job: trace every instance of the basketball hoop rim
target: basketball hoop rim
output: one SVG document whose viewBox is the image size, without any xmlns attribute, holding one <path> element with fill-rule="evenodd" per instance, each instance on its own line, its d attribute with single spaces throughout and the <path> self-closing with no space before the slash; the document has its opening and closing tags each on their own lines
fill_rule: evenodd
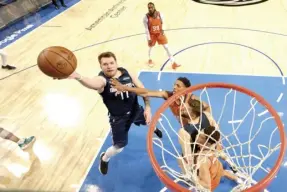
<svg viewBox="0 0 287 192">
<path fill-rule="evenodd" d="M 286 147 L 286 141 L 284 127 L 281 119 L 274 108 L 260 95 L 244 87 L 233 84 L 224 83 L 220 82 L 213 82 L 211 83 L 207 83 L 195 85 L 190 87 L 175 94 L 166 100 L 160 107 L 156 112 L 153 117 L 150 124 L 147 136 L 147 148 L 150 160 L 153 168 L 159 178 L 166 186 L 168 188 L 173 191 L 188 192 L 190 191 L 176 183 L 165 174 L 158 163 L 155 156 L 153 148 L 153 140 L 152 140 L 154 132 L 154 128 L 156 127 L 158 119 L 162 118 L 161 117 L 161 112 L 166 110 L 174 101 L 175 99 L 184 94 L 190 93 L 200 89 L 209 88 L 221 88 L 232 89 L 248 95 L 255 98 L 260 103 L 267 108 L 267 110 L 271 113 L 275 120 L 279 130 L 280 134 L 280 138 L 281 144 L 280 149 L 280 153 L 275 165 L 265 177 L 255 185 L 250 188 L 245 190 L 245 192 L 250 192 L 259 191 L 267 187 L 276 175 L 280 168 L 280 166 L 284 158 Z"/>
</svg>

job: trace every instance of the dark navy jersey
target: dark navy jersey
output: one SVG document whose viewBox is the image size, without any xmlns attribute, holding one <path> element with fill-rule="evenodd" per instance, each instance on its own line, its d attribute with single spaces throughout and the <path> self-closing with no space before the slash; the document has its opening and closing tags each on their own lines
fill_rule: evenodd
<svg viewBox="0 0 287 192">
<path fill-rule="evenodd" d="M 111 78 L 105 76 L 104 72 L 100 72 L 99 75 L 100 76 L 104 77 L 106 80 L 106 87 L 105 85 L 103 92 L 99 94 L 102 96 L 104 104 L 105 104 L 110 114 L 114 116 L 119 116 L 124 115 L 129 112 L 132 112 L 138 105 L 138 99 L 136 94 L 131 92 L 122 92 L 116 95 L 117 91 L 117 90 L 111 86 L 110 82 Z M 117 80 L 122 84 L 126 86 L 135 87 L 131 77 L 126 69 L 120 67 L 120 68 L 117 69 L 120 70 L 122 74 Z"/>
<path fill-rule="evenodd" d="M 210 126 L 210 122 L 205 113 L 203 112 L 202 112 L 200 117 L 199 118 L 199 123 L 195 124 L 188 124 L 184 125 L 184 129 L 190 134 L 192 141 L 195 141 L 196 136 L 198 133 L 197 129 L 198 130 L 201 130 Z"/>
<path fill-rule="evenodd" d="M 206 128 L 210 126 L 210 124 L 209 120 L 204 112 L 201 113 L 201 114 L 199 123 L 195 124 L 195 126 L 198 127 L 196 128 L 200 130 Z"/>
</svg>

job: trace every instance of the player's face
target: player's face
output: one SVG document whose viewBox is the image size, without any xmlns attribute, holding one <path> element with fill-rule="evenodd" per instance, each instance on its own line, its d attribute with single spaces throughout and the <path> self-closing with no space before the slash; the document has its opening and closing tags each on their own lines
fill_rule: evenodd
<svg viewBox="0 0 287 192">
<path fill-rule="evenodd" d="M 182 90 L 186 88 L 186 87 L 183 83 L 182 81 L 178 80 L 177 79 L 173 87 L 173 93 L 175 93 Z"/>
<path fill-rule="evenodd" d="M 101 68 L 105 75 L 109 77 L 113 77 L 115 76 L 117 72 L 117 68 L 118 68 L 116 60 L 112 57 L 103 57 L 101 60 L 101 65 L 100 63 Z"/>
<path fill-rule="evenodd" d="M 152 15 L 154 14 L 155 10 L 155 9 L 154 5 L 150 4 L 151 5 L 148 5 L 149 14 Z"/>
</svg>

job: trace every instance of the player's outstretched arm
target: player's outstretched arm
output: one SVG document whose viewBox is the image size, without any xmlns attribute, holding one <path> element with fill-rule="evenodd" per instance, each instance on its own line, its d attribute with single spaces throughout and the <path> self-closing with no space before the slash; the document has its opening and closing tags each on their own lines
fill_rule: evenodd
<svg viewBox="0 0 287 192">
<path fill-rule="evenodd" d="M 99 91 L 103 89 L 105 87 L 106 83 L 106 79 L 100 76 L 98 76 L 91 78 L 86 77 L 82 76 L 79 74 L 75 72 L 68 77 L 71 79 L 75 79 L 79 81 L 77 82 L 79 82 L 84 86 L 90 89 L 99 90 Z"/>
<path fill-rule="evenodd" d="M 123 85 L 118 81 L 115 79 L 114 79 L 110 81 L 111 85 L 119 91 L 124 91 L 133 92 L 140 96 L 145 97 L 157 97 L 167 99 L 168 97 L 168 93 L 165 91 L 157 91 L 149 90 L 145 88 L 135 87 L 130 87 Z"/>
</svg>

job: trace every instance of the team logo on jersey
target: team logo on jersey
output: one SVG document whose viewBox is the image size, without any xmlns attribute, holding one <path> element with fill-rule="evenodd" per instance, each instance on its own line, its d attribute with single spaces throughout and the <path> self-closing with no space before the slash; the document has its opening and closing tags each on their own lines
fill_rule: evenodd
<svg viewBox="0 0 287 192">
<path fill-rule="evenodd" d="M 269 0 L 192 0 L 198 3 L 209 4 L 221 6 L 244 6 L 257 4 L 262 3 L 267 1 Z"/>
</svg>

